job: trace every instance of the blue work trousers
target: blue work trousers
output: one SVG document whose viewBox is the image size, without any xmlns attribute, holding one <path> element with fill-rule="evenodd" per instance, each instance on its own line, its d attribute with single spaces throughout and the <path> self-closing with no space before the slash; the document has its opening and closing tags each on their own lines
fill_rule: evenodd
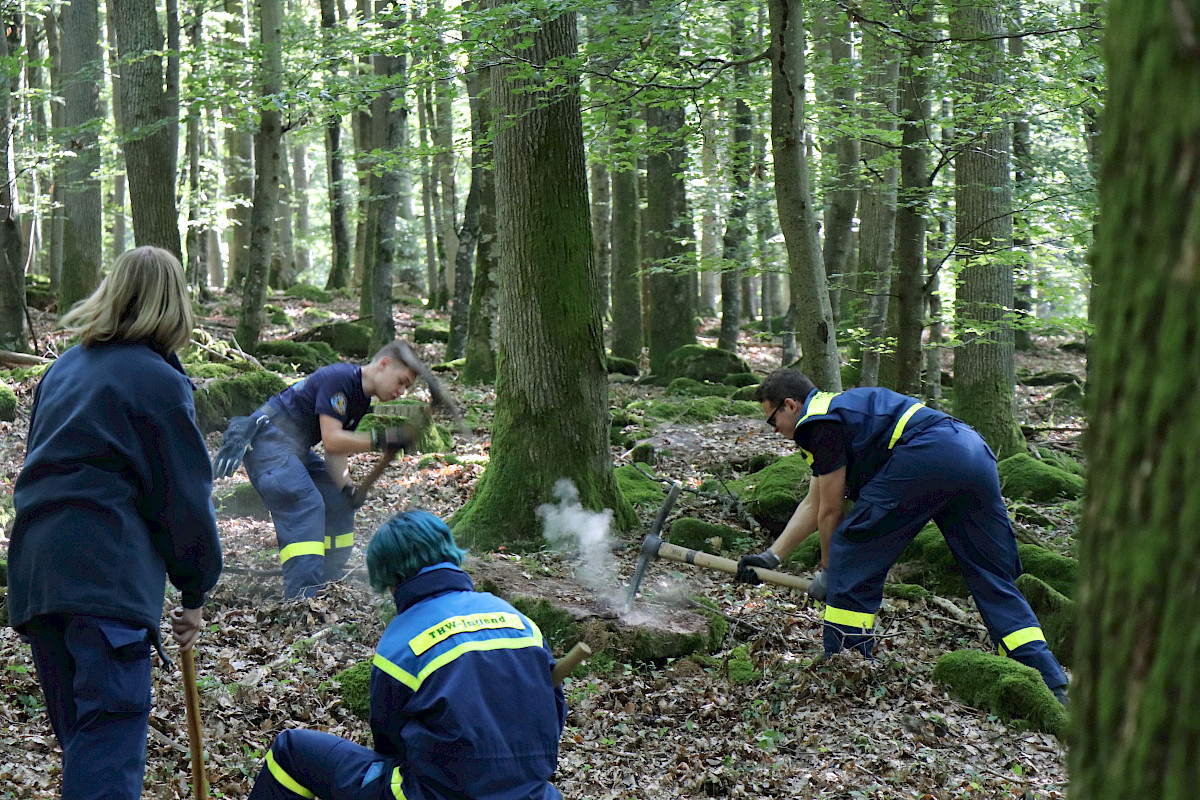
<svg viewBox="0 0 1200 800">
<path fill-rule="evenodd" d="M 325 462 L 311 450 L 300 450 L 283 431 L 269 423 L 255 439 L 243 462 L 251 482 L 271 513 L 276 531 L 287 597 L 312 597 L 327 581 L 342 577 L 353 546 L 354 509 L 348 505 L 327 471 Z"/>
<path fill-rule="evenodd" d="M 1022 569 L 1013 531 L 1001 493 L 995 456 L 978 433 L 959 420 L 947 419 L 914 434 L 911 440 L 898 445 L 880 471 L 863 488 L 859 497 L 831 539 L 824 633 L 826 654 L 851 647 L 870 655 L 874 615 L 881 604 L 886 574 L 905 548 L 931 519 L 937 524 L 959 566 L 991 637 L 1008 656 L 1039 671 L 1050 688 L 1065 685 L 1066 677 L 1046 643 L 1036 616 L 1014 582 Z"/>
<path fill-rule="evenodd" d="M 310 730 L 293 729 L 282 732 L 275 740 L 249 796 L 249 800 L 294 800 L 298 798 L 319 798 L 323 800 L 421 800 L 423 794 L 410 780 L 402 789 L 396 784 L 398 761 L 334 735 Z"/>
<path fill-rule="evenodd" d="M 50 721 L 63 753 L 61 800 L 140 800 L 142 793 L 147 747 L 148 720 L 151 707 L 151 633 L 143 626 L 101 617 L 59 614 L 36 617 L 27 624 L 25 632 L 31 641 L 34 664 L 44 694 Z"/>
</svg>

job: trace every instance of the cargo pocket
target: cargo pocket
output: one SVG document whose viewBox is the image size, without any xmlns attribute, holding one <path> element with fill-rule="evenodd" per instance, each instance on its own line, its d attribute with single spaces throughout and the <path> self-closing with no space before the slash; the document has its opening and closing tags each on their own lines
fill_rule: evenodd
<svg viewBox="0 0 1200 800">
<path fill-rule="evenodd" d="M 151 659 L 152 645 L 149 631 L 145 628 L 113 620 L 92 620 L 94 636 L 88 636 L 91 652 L 73 652 L 77 666 L 75 690 L 80 718 L 93 711 L 115 714 L 129 714 L 148 713 L 151 707 Z"/>
<path fill-rule="evenodd" d="M 897 497 L 864 492 L 855 503 L 848 517 L 844 521 L 841 529 L 843 534 L 848 540 L 858 543 L 868 542 L 881 535 L 893 532 L 897 526 L 897 509 L 900 501 Z"/>
</svg>

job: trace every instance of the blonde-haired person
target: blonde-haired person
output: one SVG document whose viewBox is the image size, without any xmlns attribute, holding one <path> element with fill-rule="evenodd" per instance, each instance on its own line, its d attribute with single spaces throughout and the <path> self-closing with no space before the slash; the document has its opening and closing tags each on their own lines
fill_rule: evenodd
<svg viewBox="0 0 1200 800">
<path fill-rule="evenodd" d="M 79 335 L 81 343 L 64 352 L 47 371 L 36 389 L 24 464 L 13 489 L 16 517 L 8 552 L 10 624 L 29 642 L 52 726 L 63 752 L 61 797 L 77 800 L 141 798 L 151 697 L 151 653 L 156 649 L 164 662 L 160 626 L 167 578 L 181 592 L 181 605 L 171 613 L 172 636 L 182 650 L 193 647 L 200 632 L 204 595 L 216 584 L 221 570 L 221 551 L 211 499 L 212 473 L 206 446 L 194 420 L 193 387 L 175 353 L 189 342 L 193 321 L 183 270 L 173 254 L 156 247 L 138 247 L 119 256 L 98 289 L 64 316 L 64 324 Z"/>
</svg>

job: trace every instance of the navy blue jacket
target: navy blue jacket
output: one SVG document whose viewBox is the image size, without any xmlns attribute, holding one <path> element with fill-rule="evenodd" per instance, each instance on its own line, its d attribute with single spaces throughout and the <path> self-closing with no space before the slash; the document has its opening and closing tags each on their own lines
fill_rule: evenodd
<svg viewBox="0 0 1200 800">
<path fill-rule="evenodd" d="M 344 430 L 355 430 L 363 417 L 371 411 L 371 398 L 366 395 L 362 387 L 362 368 L 356 365 L 339 363 L 323 367 L 274 396 L 270 402 L 284 414 L 287 419 L 271 418 L 275 424 L 295 437 L 302 450 L 311 448 L 321 441 L 320 416 L 325 415 L 339 419 Z"/>
<path fill-rule="evenodd" d="M 916 433 L 932 424 L 951 418 L 942 412 L 926 407 L 914 398 L 884 388 L 864 387 L 837 393 L 813 391 L 806 399 L 793 436 L 799 443 L 801 428 L 821 420 L 831 420 L 842 424 L 846 446 L 846 496 L 856 500 L 861 490 L 878 472 L 887 461 L 892 449 L 905 443 Z M 813 456 L 801 448 L 800 451 L 811 465 Z"/>
<path fill-rule="evenodd" d="M 195 609 L 218 580 L 223 562 L 211 497 L 212 471 L 205 443 L 194 421 L 193 387 L 175 356 L 165 357 L 145 343 L 120 342 L 70 348 L 49 368 L 36 389 L 25 462 L 14 486 L 15 521 L 8 553 L 10 625 L 19 630 L 36 615 L 74 613 L 115 618 L 146 626 L 157 636 L 161 619 L 167 576 L 182 593 L 182 606 Z"/>
<path fill-rule="evenodd" d="M 445 800 L 466 797 L 476 800 L 550 800 L 562 797 L 548 781 L 557 767 L 558 743 L 566 719 L 563 691 L 550 680 L 554 660 L 537 626 L 508 603 L 488 593 L 474 592 L 470 576 L 450 563 L 427 568 L 402 584 L 395 593 L 398 614 L 383 634 L 374 659 L 371 682 L 371 724 L 376 752 L 400 759 L 404 794 L 411 799 Z"/>
</svg>

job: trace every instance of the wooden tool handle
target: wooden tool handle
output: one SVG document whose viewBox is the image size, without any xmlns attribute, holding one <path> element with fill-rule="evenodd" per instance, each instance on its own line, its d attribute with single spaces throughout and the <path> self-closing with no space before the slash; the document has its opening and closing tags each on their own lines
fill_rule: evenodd
<svg viewBox="0 0 1200 800">
<path fill-rule="evenodd" d="M 205 800 L 208 796 L 208 785 L 204 764 L 203 735 L 200 717 L 198 692 L 193 648 L 181 652 L 181 658 L 183 667 L 185 702 L 192 771 L 192 782 L 195 800 Z"/>
<path fill-rule="evenodd" d="M 385 450 L 381 454 L 374 465 L 356 488 L 354 492 L 356 504 L 362 505 L 371 489 L 386 469 L 399 454 L 400 450 Z"/>
<path fill-rule="evenodd" d="M 736 575 L 739 563 L 733 560 L 682 547 L 664 542 L 660 547 L 658 553 L 659 557 L 681 563 L 687 563 Z M 807 591 L 811 581 L 791 574 L 755 567 L 754 569 L 760 579 L 765 582 L 790 588 L 800 591 Z"/>
<path fill-rule="evenodd" d="M 553 683 L 560 684 L 581 663 L 592 654 L 591 648 L 583 642 L 578 642 L 569 652 L 556 662 L 551 675 Z"/>
</svg>

